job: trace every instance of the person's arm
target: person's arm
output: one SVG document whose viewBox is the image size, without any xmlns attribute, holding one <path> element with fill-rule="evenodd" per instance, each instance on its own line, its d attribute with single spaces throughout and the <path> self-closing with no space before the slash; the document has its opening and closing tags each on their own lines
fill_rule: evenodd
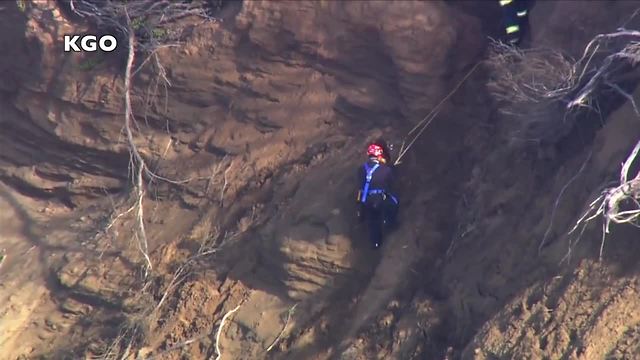
<svg viewBox="0 0 640 360">
<path fill-rule="evenodd" d="M 355 187 L 354 185 L 356 195 L 354 196 L 357 196 L 357 192 L 361 189 L 362 185 L 362 182 L 365 176 L 363 167 L 358 167 L 357 172 L 355 172 L 356 176 L 354 180 Z"/>
<path fill-rule="evenodd" d="M 355 191 L 352 195 L 357 203 L 356 208 L 356 216 L 359 221 L 361 221 L 364 219 L 363 215 L 363 211 L 362 204 L 359 200 L 358 195 L 361 190 L 362 184 L 365 174 L 364 168 L 361 166 L 362 167 L 358 167 L 357 173 L 357 177 L 355 182 L 356 186 L 355 187 Z"/>
</svg>

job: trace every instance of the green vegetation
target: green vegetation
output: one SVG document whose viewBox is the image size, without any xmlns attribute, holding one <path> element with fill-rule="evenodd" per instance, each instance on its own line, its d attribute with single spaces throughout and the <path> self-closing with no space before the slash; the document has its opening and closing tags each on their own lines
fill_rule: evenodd
<svg viewBox="0 0 640 360">
<path fill-rule="evenodd" d="M 79 63 L 79 69 L 83 71 L 90 71 L 94 69 L 99 65 L 105 61 L 105 57 L 98 54 L 91 57 L 87 58 L 83 60 Z"/>
<path fill-rule="evenodd" d="M 131 28 L 136 32 L 138 36 L 145 38 L 151 37 L 160 40 L 164 39 L 168 36 L 168 32 L 166 29 L 158 27 L 156 28 L 150 29 L 150 26 L 146 18 L 141 16 L 133 19 L 131 23 Z"/>
<path fill-rule="evenodd" d="M 152 30 L 152 34 L 154 38 L 159 39 L 163 39 L 167 37 L 168 36 L 168 32 L 166 29 L 162 28 L 156 28 Z"/>
<path fill-rule="evenodd" d="M 24 13 L 26 10 L 27 4 L 27 0 L 16 0 L 16 4 L 19 10 Z"/>
<path fill-rule="evenodd" d="M 137 17 L 139 18 L 134 18 L 131 22 L 131 28 L 136 31 L 140 30 L 141 29 L 146 25 L 144 19 L 141 17 Z"/>
</svg>

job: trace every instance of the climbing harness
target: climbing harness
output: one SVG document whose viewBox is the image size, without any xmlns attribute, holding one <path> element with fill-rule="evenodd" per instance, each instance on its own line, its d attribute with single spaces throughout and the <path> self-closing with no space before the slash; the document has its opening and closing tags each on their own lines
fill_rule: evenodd
<svg viewBox="0 0 640 360">
<path fill-rule="evenodd" d="M 358 202 L 365 203 L 369 195 L 382 195 L 383 200 L 386 200 L 388 196 L 397 206 L 398 202 L 396 197 L 388 193 L 382 189 L 369 189 L 373 174 L 380 164 L 376 163 L 372 168 L 367 164 L 364 165 L 366 173 L 366 180 L 363 188 L 359 191 L 358 196 Z"/>
<path fill-rule="evenodd" d="M 386 200 L 387 197 L 391 198 L 392 201 L 397 205 L 398 205 L 398 201 L 396 197 L 388 193 L 384 190 L 378 189 L 374 190 L 369 190 L 368 194 L 371 195 L 377 194 L 381 194 L 383 198 L 383 200 Z"/>
<path fill-rule="evenodd" d="M 359 195 L 359 201 L 363 203 L 366 203 L 367 197 L 369 193 L 370 182 L 371 182 L 373 174 L 377 168 L 380 166 L 377 162 L 373 167 L 369 167 L 369 165 L 368 164 L 364 164 L 365 169 L 366 173 L 366 180 L 362 190 L 361 191 Z"/>
</svg>

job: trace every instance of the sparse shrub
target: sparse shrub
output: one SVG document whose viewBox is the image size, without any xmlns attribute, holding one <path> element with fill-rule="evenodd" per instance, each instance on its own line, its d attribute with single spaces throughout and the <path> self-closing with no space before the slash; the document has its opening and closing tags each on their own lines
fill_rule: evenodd
<svg viewBox="0 0 640 360">
<path fill-rule="evenodd" d="M 138 222 L 138 228 L 134 236 L 139 250 L 145 261 L 145 279 L 152 268 L 152 263 L 149 255 L 148 242 L 145 229 L 143 201 L 145 194 L 145 182 L 156 180 L 180 185 L 189 182 L 190 179 L 176 181 L 158 175 L 147 166 L 147 162 L 135 145 L 136 121 L 132 108 L 131 93 L 132 77 L 149 62 L 156 70 L 156 86 L 161 82 L 166 88 L 170 83 L 166 76 L 166 72 L 160 61 L 157 52 L 160 48 L 178 45 L 177 38 L 185 24 L 179 24 L 178 20 L 192 16 L 210 19 L 202 5 L 196 2 L 164 0 L 72 0 L 68 2 L 59 1 L 60 7 L 92 24 L 98 32 L 114 34 L 126 51 L 126 66 L 124 70 L 124 100 L 125 104 L 124 119 L 124 128 L 130 153 L 130 170 L 134 178 L 136 190 L 136 215 Z M 89 59 L 80 65 L 82 69 L 89 70 L 97 65 L 97 60 Z M 174 28 L 176 36 L 172 38 L 166 28 L 170 26 Z M 140 59 L 136 65 L 135 59 L 141 55 Z"/>
<path fill-rule="evenodd" d="M 177 42 L 181 31 L 171 32 L 166 28 L 178 20 L 190 16 L 194 16 L 206 19 L 211 19 L 203 5 L 195 1 L 143 0 L 131 0 L 127 1 L 113 0 L 75 0 L 68 2 L 64 2 L 61 6 L 68 7 L 71 13 L 95 25 L 99 31 L 115 34 L 121 44 L 127 44 L 128 35 L 130 31 L 134 32 L 136 40 L 136 51 L 146 53 L 150 53 L 159 47 L 167 45 L 167 42 Z"/>
<path fill-rule="evenodd" d="M 166 39 L 169 34 L 168 30 L 167 30 L 163 28 L 157 28 L 152 30 L 153 37 L 157 39 Z"/>
<path fill-rule="evenodd" d="M 614 96 L 628 100 L 640 120 L 640 112 L 634 98 L 625 88 L 625 83 L 635 86 L 640 79 L 636 67 L 640 60 L 640 31 L 621 28 L 614 32 L 596 35 L 587 45 L 581 58 L 575 61 L 556 51 L 535 49 L 522 51 L 499 43 L 494 44 L 493 51 L 487 63 L 492 70 L 492 78 L 487 88 L 499 104 L 501 112 L 510 117 L 510 134 L 528 140 L 555 142 L 571 128 L 574 122 L 582 120 L 579 110 L 598 111 L 598 101 Z M 602 220 L 602 237 L 600 256 L 611 224 L 630 224 L 640 227 L 640 172 L 632 170 L 640 152 L 640 140 L 621 165 L 618 184 L 604 189 L 578 220 L 569 233 L 569 251 L 563 260 L 569 260 L 572 248 L 579 241 L 587 226 L 599 216 Z"/>
<path fill-rule="evenodd" d="M 105 61 L 105 58 L 102 56 L 93 56 L 95 57 L 90 57 L 85 59 L 80 62 L 78 66 L 80 70 L 85 71 L 90 71 L 94 69 Z"/>
<path fill-rule="evenodd" d="M 493 43 L 491 50 L 491 54 L 486 62 L 491 72 L 491 77 L 487 86 L 490 93 L 497 102 L 500 112 L 510 119 L 507 127 L 508 137 L 512 140 L 541 141 L 553 141 L 570 130 L 572 119 L 565 117 L 563 101 L 567 94 L 575 85 L 575 71 L 572 62 L 558 51 L 543 49 L 522 50 L 500 43 Z"/>
<path fill-rule="evenodd" d="M 612 95 L 629 97 L 620 86 L 627 80 L 640 59 L 640 32 L 620 29 L 616 32 L 598 35 L 587 45 L 581 58 L 575 60 L 558 50 L 538 48 L 523 50 L 497 42 L 493 43 L 490 56 L 486 62 L 491 71 L 491 77 L 488 83 L 488 90 L 498 104 L 500 112 L 510 118 L 507 128 L 508 136 L 513 140 L 521 140 L 554 143 L 571 131 L 575 122 L 584 118 L 582 110 L 599 111 L 599 103 L 610 100 Z"/>
</svg>

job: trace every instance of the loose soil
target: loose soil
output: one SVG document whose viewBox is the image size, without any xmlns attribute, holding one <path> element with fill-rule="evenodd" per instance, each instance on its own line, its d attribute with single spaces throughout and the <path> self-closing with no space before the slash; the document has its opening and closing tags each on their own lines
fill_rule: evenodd
<svg viewBox="0 0 640 360">
<path fill-rule="evenodd" d="M 164 87 L 149 65 L 134 78 L 133 93 L 137 146 L 158 175 L 187 182 L 177 184 L 156 180 L 145 183 L 144 220 L 153 268 L 148 273 L 140 253 L 128 150 L 123 134 L 123 74 L 121 53 L 109 58 L 62 53 L 62 35 L 84 30 L 52 2 L 30 2 L 23 12 L 12 2 L 3 3 L 0 45 L 16 53 L 0 58 L 0 248 L 6 256 L 0 268 L 0 358 L 215 359 L 216 341 L 223 316 L 239 305 L 219 333 L 220 359 L 632 359 L 640 357 L 640 314 L 637 229 L 616 226 L 605 244 L 604 259 L 598 262 L 599 228 L 589 229 L 565 263 L 569 229 L 600 190 L 613 178 L 640 134 L 640 126 L 630 103 L 612 107 L 597 126 L 579 124 L 555 145 L 513 147 L 503 135 L 514 120 L 499 114 L 485 87 L 491 73 L 481 64 L 442 108 L 439 115 L 399 165 L 401 224 L 378 251 L 369 249 L 363 227 L 354 218 L 355 173 L 367 141 L 382 135 L 399 147 L 404 137 L 487 54 L 488 36 L 498 36 L 499 6 L 475 2 L 369 2 L 303 1 L 292 3 L 249 1 L 228 6 L 218 15 L 221 21 L 206 23 L 185 18 L 185 45 L 158 52 L 171 86 Z M 597 33 L 614 30 L 640 6 L 638 2 L 538 2 L 531 12 L 531 46 L 548 46 L 578 58 L 586 43 Z M 589 157 L 585 171 L 575 175 Z"/>
</svg>

